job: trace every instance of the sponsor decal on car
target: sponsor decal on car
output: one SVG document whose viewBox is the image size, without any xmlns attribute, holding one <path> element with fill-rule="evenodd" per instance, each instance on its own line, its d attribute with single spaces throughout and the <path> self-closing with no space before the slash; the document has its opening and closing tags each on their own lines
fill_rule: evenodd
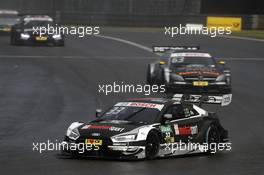
<svg viewBox="0 0 264 175">
<path fill-rule="evenodd" d="M 86 125 L 81 128 L 82 129 L 93 129 L 106 130 L 118 132 L 122 132 L 125 128 L 116 127 L 112 126 L 97 125 Z"/>
<path fill-rule="evenodd" d="M 176 136 L 177 135 L 193 135 L 198 133 L 198 129 L 197 125 L 193 126 L 189 126 L 179 127 L 178 124 L 174 124 L 174 128 Z"/>
<path fill-rule="evenodd" d="M 208 53 L 200 53 L 192 52 L 194 53 L 190 52 L 185 52 L 187 53 L 175 53 L 171 54 L 171 57 L 205 57 L 209 58 L 212 56 Z"/>
<path fill-rule="evenodd" d="M 164 105 L 160 104 L 150 103 L 134 102 L 122 102 L 118 103 L 114 106 L 127 106 L 136 107 L 151 108 L 157 109 L 161 111 Z"/>
<path fill-rule="evenodd" d="M 193 81 L 193 86 L 203 87 L 204 86 L 208 86 L 209 85 L 208 81 Z"/>
<path fill-rule="evenodd" d="M 85 144 L 88 144 L 97 146 L 101 146 L 103 141 L 100 139 L 85 139 Z"/>
<path fill-rule="evenodd" d="M 172 132 L 171 126 L 170 125 L 162 126 L 164 125 L 160 126 L 160 129 L 162 133 L 171 132 Z"/>
<path fill-rule="evenodd" d="M 43 37 L 37 36 L 36 39 L 38 41 L 46 41 L 47 39 L 47 37 Z"/>
<path fill-rule="evenodd" d="M 171 126 L 172 125 L 167 125 L 163 126 L 163 125 L 159 127 L 164 136 L 164 139 L 166 143 L 173 143 L 175 141 L 173 136 L 173 132 Z"/>
</svg>

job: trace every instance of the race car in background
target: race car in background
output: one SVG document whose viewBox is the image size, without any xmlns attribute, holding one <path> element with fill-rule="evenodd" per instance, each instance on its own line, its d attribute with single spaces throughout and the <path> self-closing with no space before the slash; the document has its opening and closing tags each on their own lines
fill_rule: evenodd
<svg viewBox="0 0 264 175">
<path fill-rule="evenodd" d="M 131 99 L 117 103 L 111 108 L 102 114 L 97 114 L 97 119 L 87 123 L 81 122 L 73 122 L 66 131 L 66 135 L 61 148 L 61 155 L 65 156 L 113 158 L 136 159 L 153 159 L 157 157 L 165 157 L 177 155 L 183 155 L 197 153 L 214 153 L 219 151 L 215 146 L 218 144 L 224 144 L 224 147 L 231 147 L 225 144 L 228 140 L 228 131 L 222 127 L 216 113 L 207 111 L 199 106 L 192 104 L 192 102 L 223 104 L 222 106 L 228 105 L 231 100 L 231 96 L 204 96 L 176 94 L 173 99 L 153 98 Z M 192 144 L 197 146 L 181 149 L 175 148 L 181 144 Z M 209 148 L 209 144 L 214 144 L 214 146 Z M 79 149 L 85 147 L 90 149 Z M 81 147 L 75 145 L 82 145 Z"/>
<path fill-rule="evenodd" d="M 152 85 L 153 84 L 164 84 L 166 88 L 167 92 L 180 93 L 205 93 L 228 94 L 232 92 L 231 81 L 231 73 L 230 69 L 225 66 L 225 61 L 219 61 L 217 62 L 215 58 L 208 53 L 200 51 L 199 47 L 189 46 L 172 46 L 170 47 L 153 47 L 153 51 L 156 53 L 162 53 L 161 59 L 155 62 L 148 64 L 147 71 L 147 83 Z"/>
<path fill-rule="evenodd" d="M 0 34 L 2 35 L 6 35 L 10 34 L 11 30 L 11 27 L 16 24 L 18 23 L 19 19 L 18 15 L 19 13 L 17 11 L 13 10 L 1 10 L 0 8 Z"/>
<path fill-rule="evenodd" d="M 48 32 L 49 27 L 47 26 L 56 26 L 56 25 L 51 17 L 44 15 L 29 15 L 21 18 L 19 23 L 15 25 L 12 27 L 10 41 L 11 39 L 11 45 L 43 45 L 60 46 L 64 46 L 64 36 L 62 33 L 58 33 L 54 32 L 55 30 L 51 31 L 53 32 Z M 41 28 L 45 28 L 45 30 L 43 29 Z"/>
</svg>

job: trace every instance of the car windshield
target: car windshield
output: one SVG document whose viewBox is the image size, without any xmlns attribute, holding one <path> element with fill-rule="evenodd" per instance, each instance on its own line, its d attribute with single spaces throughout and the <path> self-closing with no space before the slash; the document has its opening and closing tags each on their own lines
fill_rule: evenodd
<svg viewBox="0 0 264 175">
<path fill-rule="evenodd" d="M 215 63 L 213 59 L 210 57 L 187 57 L 180 56 L 176 57 L 172 57 L 171 60 L 171 65 L 174 67 L 215 67 Z"/>
<path fill-rule="evenodd" d="M 30 21 L 26 21 L 24 22 L 24 26 L 28 28 L 36 27 L 40 27 L 44 26 L 47 27 L 48 25 L 53 26 L 53 22 L 49 21 L 45 21 L 41 20 L 40 21 L 34 20 Z"/>
<path fill-rule="evenodd" d="M 135 122 L 150 123 L 154 123 L 156 118 L 159 113 L 159 109 L 140 107 L 122 106 L 114 106 L 100 117 L 100 120 L 122 120 Z"/>
<path fill-rule="evenodd" d="M 18 23 L 19 19 L 15 17 L 13 18 L 8 17 L 10 18 L 4 18 L 0 17 L 0 25 L 13 25 L 17 23 Z"/>
</svg>

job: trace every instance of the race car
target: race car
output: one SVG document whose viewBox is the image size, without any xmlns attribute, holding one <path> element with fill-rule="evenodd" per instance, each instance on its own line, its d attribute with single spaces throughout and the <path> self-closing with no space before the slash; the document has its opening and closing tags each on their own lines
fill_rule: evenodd
<svg viewBox="0 0 264 175">
<path fill-rule="evenodd" d="M 21 18 L 19 23 L 13 26 L 11 30 L 11 45 L 43 45 L 60 46 L 64 46 L 64 35 L 59 31 L 55 30 L 56 25 L 51 17 L 44 15 L 45 16 L 37 15 L 29 16 L 29 15 Z"/>
<path fill-rule="evenodd" d="M 228 94 L 232 92 L 231 79 L 231 73 L 230 69 L 225 66 L 225 61 L 219 61 L 217 62 L 215 58 L 208 53 L 200 51 L 198 46 L 174 46 L 164 47 L 153 47 L 153 51 L 156 53 L 162 53 L 161 59 L 155 62 L 148 64 L 147 71 L 147 83 L 152 85 L 155 84 L 164 84 L 166 88 L 167 92 L 180 93 L 201 93 L 224 94 Z"/>
<path fill-rule="evenodd" d="M 0 10 L 0 34 L 2 35 L 6 35 L 10 34 L 11 30 L 11 27 L 17 23 L 18 23 L 19 19 L 18 14 L 18 12 L 14 10 Z"/>
<path fill-rule="evenodd" d="M 182 94 L 176 94 L 173 99 L 157 98 L 148 98 L 130 99 L 117 103 L 104 113 L 97 113 L 101 110 L 97 110 L 96 119 L 87 123 L 81 122 L 75 122 L 70 125 L 66 132 L 65 138 L 61 145 L 61 155 L 65 156 L 80 157 L 119 158 L 117 159 L 153 159 L 157 157 L 167 157 L 177 155 L 182 155 L 198 153 L 214 153 L 218 151 L 217 145 L 222 143 L 222 147 L 231 147 L 228 143 L 228 131 L 222 127 L 216 113 L 207 111 L 197 105 L 192 104 L 196 102 L 217 103 L 224 105 L 228 105 L 231 99 L 230 96 L 207 96 L 205 99 L 204 96 L 190 95 L 186 96 Z M 185 144 L 189 146 L 182 149 L 179 147 Z"/>
</svg>

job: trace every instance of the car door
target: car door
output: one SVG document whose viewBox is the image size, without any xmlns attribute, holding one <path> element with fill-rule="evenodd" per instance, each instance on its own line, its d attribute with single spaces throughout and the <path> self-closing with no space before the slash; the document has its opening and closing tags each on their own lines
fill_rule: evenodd
<svg viewBox="0 0 264 175">
<path fill-rule="evenodd" d="M 163 115 L 161 119 L 161 124 L 159 127 L 162 134 L 164 144 L 165 143 L 172 143 L 176 142 L 176 135 L 175 131 L 174 126 L 175 121 L 181 119 L 185 117 L 184 113 L 181 107 L 181 106 L 182 105 L 177 104 L 167 107 L 167 108 L 163 114 Z M 172 118 L 168 120 L 169 119 L 165 119 L 164 116 L 166 114 L 171 114 L 172 116 Z"/>
<path fill-rule="evenodd" d="M 170 122 L 170 125 L 172 129 L 172 134 L 174 138 L 174 142 L 184 142 L 186 143 L 192 141 L 194 137 L 198 134 L 198 124 L 201 119 L 200 117 L 196 117 L 198 116 L 198 112 L 193 109 L 192 105 L 188 105 L 176 104 L 178 105 L 173 105 L 168 108 L 166 112 L 167 113 L 172 114 L 172 118 Z"/>
</svg>

